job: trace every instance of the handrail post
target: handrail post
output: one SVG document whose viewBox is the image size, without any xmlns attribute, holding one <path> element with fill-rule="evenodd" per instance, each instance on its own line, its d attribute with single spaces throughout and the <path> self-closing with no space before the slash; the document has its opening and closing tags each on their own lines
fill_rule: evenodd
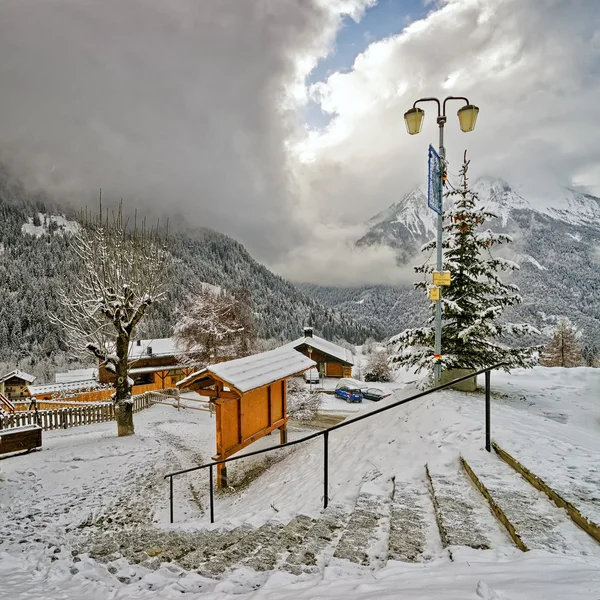
<svg viewBox="0 0 600 600">
<path fill-rule="evenodd" d="M 173 495 L 173 478 L 171 475 L 170 480 L 170 523 L 172 524 L 174 521 L 174 516 Z"/>
<path fill-rule="evenodd" d="M 328 496 L 328 445 L 329 431 L 326 429 L 323 435 L 324 441 L 324 494 L 323 507 L 327 509 L 329 497 Z"/>
<path fill-rule="evenodd" d="M 209 484 L 210 506 L 210 519 L 211 523 L 214 523 L 214 499 L 213 476 L 213 467 L 212 463 L 209 467 Z"/>
<path fill-rule="evenodd" d="M 486 450 L 491 453 L 491 416 L 490 395 L 491 371 L 487 370 L 485 373 L 485 416 L 486 438 Z"/>
</svg>

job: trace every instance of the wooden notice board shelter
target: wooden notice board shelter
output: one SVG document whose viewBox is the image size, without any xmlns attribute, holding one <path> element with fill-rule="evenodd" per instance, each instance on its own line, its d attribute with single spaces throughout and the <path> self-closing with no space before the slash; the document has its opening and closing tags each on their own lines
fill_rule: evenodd
<svg viewBox="0 0 600 600">
<path fill-rule="evenodd" d="M 291 348 L 281 348 L 274 350 L 209 366 L 194 373 L 177 383 L 178 388 L 191 390 L 214 401 L 216 412 L 216 454 L 214 460 L 227 458 L 276 429 L 280 429 L 280 443 L 287 442 L 287 378 L 300 374 L 317 364 L 313 361 Z M 217 466 L 218 487 L 227 487 L 227 472 L 225 464 Z"/>
</svg>

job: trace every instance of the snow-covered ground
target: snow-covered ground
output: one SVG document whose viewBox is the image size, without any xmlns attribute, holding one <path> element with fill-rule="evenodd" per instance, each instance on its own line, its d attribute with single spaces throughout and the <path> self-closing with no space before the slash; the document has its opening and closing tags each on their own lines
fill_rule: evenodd
<svg viewBox="0 0 600 600">
<path fill-rule="evenodd" d="M 50 215 L 42 213 L 37 214 L 40 224 L 35 226 L 33 217 L 28 217 L 28 222 L 23 224 L 21 229 L 22 233 L 39 237 L 49 232 L 51 225 L 55 228 L 55 233 L 64 234 L 65 232 L 72 233 L 76 233 L 79 228 L 79 224 L 75 221 L 70 221 L 63 215 Z"/>
<path fill-rule="evenodd" d="M 114 422 L 44 433 L 44 450 L 0 461 L 0 600 L 206 598 L 305 599 L 371 598 L 527 600 L 541 598 L 552 600 L 600 598 L 600 553 L 593 548 L 582 554 L 568 549 L 519 552 L 506 536 L 495 535 L 491 551 L 457 547 L 449 554 L 431 534 L 426 535 L 428 559 L 413 563 L 391 561 L 377 571 L 337 558 L 317 576 L 298 578 L 288 572 L 274 571 L 262 574 L 259 580 L 248 568 L 235 570 L 218 582 L 171 562 L 150 568 L 114 557 L 106 563 L 90 558 L 85 549 L 104 539 L 135 540 L 134 526 L 171 534 L 247 526 L 289 521 L 301 513 L 315 519 L 321 514 L 323 442 L 320 438 L 281 453 L 270 465 L 257 460 L 229 470 L 236 490 L 217 496 L 216 523 L 211 529 L 206 512 L 206 474 L 194 474 L 175 479 L 175 525 L 168 525 L 168 493 L 164 473 L 208 461 L 214 451 L 214 419 L 208 412 L 157 406 L 135 415 L 136 436 L 118 439 Z M 424 464 L 435 464 L 439 472 L 453 473 L 460 453 L 484 459 L 484 395 L 443 391 L 330 433 L 330 505 L 352 510 L 359 494 L 366 490 L 385 499 L 392 476 L 398 491 L 426 485 Z M 600 370 L 586 369 L 539 369 L 492 374 L 493 403 L 492 424 L 493 438 L 551 478 L 563 483 L 585 478 L 585 489 L 591 501 L 600 497 L 596 467 L 600 462 Z M 378 403 L 340 404 L 340 409 L 373 410 L 416 392 L 413 386 L 398 387 L 394 395 Z M 256 442 L 249 450 L 278 443 L 278 434 Z M 306 429 L 290 431 L 290 438 L 307 435 Z M 246 476 L 250 467 L 263 474 L 254 479 Z M 379 535 L 374 529 L 374 547 Z M 576 529 L 573 538 L 584 534 Z"/>
</svg>

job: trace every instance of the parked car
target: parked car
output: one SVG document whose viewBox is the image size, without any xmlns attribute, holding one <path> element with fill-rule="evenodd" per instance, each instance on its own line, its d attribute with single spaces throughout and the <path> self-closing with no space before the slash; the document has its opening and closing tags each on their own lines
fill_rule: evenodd
<svg viewBox="0 0 600 600">
<path fill-rule="evenodd" d="M 319 373 L 317 369 L 315 368 L 311 368 L 304 373 L 304 378 L 306 383 L 314 383 L 318 384 L 320 380 Z"/>
<path fill-rule="evenodd" d="M 349 403 L 362 402 L 363 396 L 360 389 L 346 385 L 342 384 L 338 384 L 334 392 L 335 395 Z"/>
<path fill-rule="evenodd" d="M 363 397 L 366 399 L 373 401 L 378 401 L 390 395 L 390 393 L 386 393 L 382 390 L 378 388 L 367 388 L 362 391 Z"/>
</svg>

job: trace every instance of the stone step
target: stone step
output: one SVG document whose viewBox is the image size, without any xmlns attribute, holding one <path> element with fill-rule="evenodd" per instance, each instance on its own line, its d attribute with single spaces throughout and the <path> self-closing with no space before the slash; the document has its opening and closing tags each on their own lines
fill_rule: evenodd
<svg viewBox="0 0 600 600">
<path fill-rule="evenodd" d="M 563 452 L 562 461 L 553 460 L 543 453 L 537 456 L 522 452 L 510 453 L 496 442 L 492 442 L 493 448 L 502 459 L 525 478 L 529 483 L 544 493 L 560 508 L 565 508 L 573 521 L 600 544 L 600 455 L 590 453 L 564 442 L 558 446 L 559 452 Z"/>
<path fill-rule="evenodd" d="M 232 543 L 228 544 L 227 535 L 218 544 L 224 548 L 220 551 L 213 553 L 211 548 L 211 557 L 203 562 L 198 563 L 198 559 L 206 553 L 204 549 L 199 549 L 187 555 L 181 563 L 184 568 L 191 568 L 203 576 L 210 578 L 220 578 L 222 574 L 239 564 L 242 560 L 252 556 L 276 537 L 282 528 L 280 524 L 269 522 L 258 528 L 239 528 L 244 530 L 240 535 L 238 531 L 233 531 Z"/>
<path fill-rule="evenodd" d="M 555 506 L 539 491 L 534 488 L 510 467 L 496 456 L 483 451 L 476 454 L 461 457 L 466 471 L 488 501 L 494 513 L 506 528 L 516 545 L 524 551 L 536 549 L 557 553 L 600 556 L 600 546 L 576 526 L 571 521 L 565 511 Z"/>
<path fill-rule="evenodd" d="M 340 538 L 332 558 L 346 560 L 370 568 L 379 568 L 385 565 L 387 558 L 386 553 L 390 522 L 391 496 L 393 492 L 393 482 L 377 480 L 363 484 L 360 490 L 354 510 Z"/>
<path fill-rule="evenodd" d="M 426 471 L 431 487 L 434 509 L 443 547 L 460 546 L 465 546 L 477 549 L 489 549 L 500 544 L 510 544 L 511 540 L 490 511 L 489 505 L 456 460 L 449 465 L 430 463 L 426 466 Z"/>
<path fill-rule="evenodd" d="M 316 522 L 308 516 L 302 515 L 298 515 L 288 523 L 280 528 L 273 537 L 262 536 L 258 549 L 252 554 L 239 561 L 238 566 L 247 567 L 259 572 L 274 570 L 280 566 L 288 555 L 302 547 L 305 543 L 307 534 Z"/>
<path fill-rule="evenodd" d="M 324 567 L 328 564 L 332 557 L 337 544 L 352 514 L 340 506 L 330 505 L 322 514 L 320 518 L 314 522 L 301 544 L 291 551 L 280 568 L 295 575 L 308 574 L 316 574 L 323 571 Z"/>
<path fill-rule="evenodd" d="M 428 539 L 435 539 L 435 525 L 432 525 L 432 520 L 433 509 L 430 494 L 424 481 L 403 481 L 396 479 L 395 483 L 391 514 L 387 557 L 389 561 L 412 562 L 427 560 L 434 548 L 428 548 Z"/>
</svg>

